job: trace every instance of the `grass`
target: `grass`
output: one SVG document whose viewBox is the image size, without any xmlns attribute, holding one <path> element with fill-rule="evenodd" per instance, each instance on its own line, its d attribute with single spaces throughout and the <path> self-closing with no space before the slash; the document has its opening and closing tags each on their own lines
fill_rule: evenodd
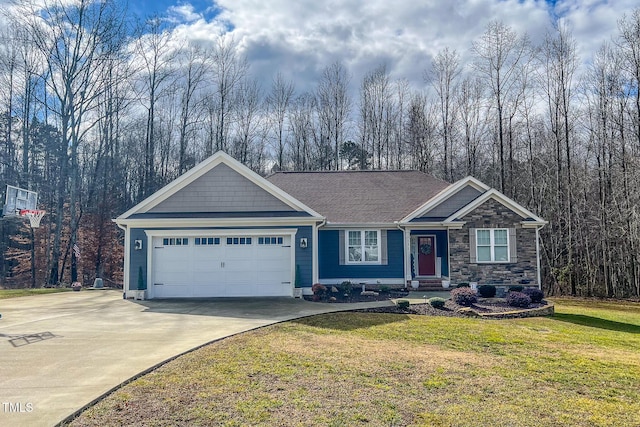
<svg viewBox="0 0 640 427">
<path fill-rule="evenodd" d="M 37 288 L 33 289 L 29 288 L 30 289 L 0 289 L 0 299 L 4 299 L 20 297 L 55 293 L 62 292 L 71 291 L 71 288 Z"/>
<path fill-rule="evenodd" d="M 256 425 L 335 425 L 512 426 L 640 426 L 640 304 L 632 303 L 556 300 L 557 315 L 551 318 L 490 320 L 364 313 L 335 313 L 283 323 L 227 339 L 179 358 L 122 388 L 82 414 L 72 425 L 210 425 L 233 426 Z"/>
</svg>

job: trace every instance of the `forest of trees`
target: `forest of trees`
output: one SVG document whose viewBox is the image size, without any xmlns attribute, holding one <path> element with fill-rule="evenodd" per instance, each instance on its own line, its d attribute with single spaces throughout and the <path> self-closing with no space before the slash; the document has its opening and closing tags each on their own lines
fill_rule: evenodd
<svg viewBox="0 0 640 427">
<path fill-rule="evenodd" d="M 24 221 L 4 219 L 1 223 L 0 246 L 3 256 L 0 274 L 0 286 L 14 287 L 54 285 L 79 280 L 89 284 L 96 276 L 118 285 L 122 280 L 122 235 L 111 220 L 219 149 L 223 150 L 262 175 L 279 170 L 377 169 L 417 169 L 451 182 L 471 174 L 550 221 L 540 233 L 544 284 L 546 293 L 614 297 L 640 297 L 640 90 L 640 9 L 619 18 L 617 33 L 603 42 L 593 58 L 579 58 L 574 35 L 566 25 L 558 24 L 541 40 L 534 40 L 499 21 L 489 23 L 481 37 L 472 41 L 471 64 L 461 64 L 461 53 L 445 47 L 433 59 L 419 88 L 404 79 L 393 79 L 385 63 L 361 76 L 353 76 L 340 61 L 328 64 L 320 72 L 314 90 L 301 92 L 282 74 L 274 75 L 266 87 L 251 74 L 251 64 L 241 55 L 237 39 L 222 33 L 205 43 L 178 39 L 167 20 L 156 17 L 134 22 L 115 1 L 24 0 L 5 12 L 0 48 L 0 182 L 39 192 L 39 207 L 47 211 L 40 228 L 32 231 Z M 80 257 L 71 249 L 78 244 Z"/>
</svg>

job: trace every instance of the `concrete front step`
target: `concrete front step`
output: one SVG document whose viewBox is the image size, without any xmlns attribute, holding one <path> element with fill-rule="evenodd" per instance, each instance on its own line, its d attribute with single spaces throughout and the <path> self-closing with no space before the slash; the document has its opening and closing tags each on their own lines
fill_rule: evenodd
<svg viewBox="0 0 640 427">
<path fill-rule="evenodd" d="M 409 289 L 412 291 L 419 291 L 417 292 L 424 291 L 438 291 L 449 292 L 451 288 L 444 288 L 440 285 L 436 286 L 435 285 L 433 286 L 420 286 L 416 289 L 412 288 Z"/>
<path fill-rule="evenodd" d="M 442 279 L 418 279 L 419 287 L 415 291 L 449 291 L 449 288 L 442 288 Z M 411 287 L 411 282 L 408 282 L 407 285 L 408 289 L 413 290 L 415 289 Z"/>
</svg>

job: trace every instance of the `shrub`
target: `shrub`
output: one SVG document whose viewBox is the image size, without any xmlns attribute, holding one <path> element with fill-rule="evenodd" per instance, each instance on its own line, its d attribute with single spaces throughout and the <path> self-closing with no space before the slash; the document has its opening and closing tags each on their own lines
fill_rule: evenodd
<svg viewBox="0 0 640 427">
<path fill-rule="evenodd" d="M 507 294 L 506 300 L 509 305 L 513 307 L 526 308 L 529 306 L 532 300 L 528 295 L 522 292 L 516 292 L 512 291 Z"/>
<path fill-rule="evenodd" d="M 496 287 L 493 285 L 480 285 L 478 288 L 478 292 L 481 297 L 486 298 L 491 298 L 495 297 L 496 293 Z"/>
<path fill-rule="evenodd" d="M 528 287 L 524 289 L 523 289 L 522 293 L 528 295 L 533 303 L 540 303 L 544 297 L 544 295 L 543 291 L 537 288 L 532 287 Z"/>
<path fill-rule="evenodd" d="M 312 290 L 314 297 L 313 296 L 314 301 L 319 301 L 319 300 L 324 298 L 327 294 L 327 287 L 319 283 L 317 283 L 312 285 Z"/>
<path fill-rule="evenodd" d="M 512 285 L 514 286 L 509 286 L 509 292 L 522 292 L 524 288 L 523 286 L 519 285 Z"/>
<path fill-rule="evenodd" d="M 410 304 L 408 300 L 397 300 L 396 303 L 397 307 L 402 309 L 404 310 L 408 309 Z"/>
<path fill-rule="evenodd" d="M 344 281 L 339 285 L 337 286 L 338 290 L 343 294 L 347 296 L 351 295 L 352 291 L 352 283 L 349 281 Z"/>
<path fill-rule="evenodd" d="M 379 287 L 379 291 L 382 292 L 390 292 L 391 288 L 389 286 L 383 285 Z"/>
<path fill-rule="evenodd" d="M 470 288 L 470 284 L 466 282 L 463 282 L 459 284 L 455 287 L 458 288 Z"/>
<path fill-rule="evenodd" d="M 477 302 L 477 295 L 476 291 L 475 291 L 470 288 L 466 287 L 459 287 L 451 291 L 451 297 L 456 304 L 464 306 L 470 306 Z"/>
<path fill-rule="evenodd" d="M 437 297 L 433 297 L 428 300 L 428 301 L 431 306 L 435 308 L 440 309 L 444 307 L 446 300 L 443 298 Z"/>
</svg>

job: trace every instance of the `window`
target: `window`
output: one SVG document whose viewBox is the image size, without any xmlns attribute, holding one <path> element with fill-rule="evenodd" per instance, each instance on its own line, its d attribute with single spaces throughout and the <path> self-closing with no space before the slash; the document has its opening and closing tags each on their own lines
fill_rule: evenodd
<svg viewBox="0 0 640 427">
<path fill-rule="evenodd" d="M 476 229 L 477 262 L 510 262 L 509 252 L 508 229 Z"/>
<path fill-rule="evenodd" d="M 227 237 L 226 242 L 227 245 L 251 245 L 252 243 L 252 238 L 250 237 Z"/>
<path fill-rule="evenodd" d="M 194 243 L 196 246 L 215 245 L 219 245 L 220 243 L 220 238 L 218 237 L 212 238 L 214 237 L 200 237 L 194 239 Z"/>
<path fill-rule="evenodd" d="M 283 237 L 259 237 L 258 240 L 258 245 L 282 245 L 283 243 Z"/>
<path fill-rule="evenodd" d="M 188 246 L 189 244 L 189 239 L 187 238 L 163 238 L 163 245 L 166 246 Z"/>
<path fill-rule="evenodd" d="M 377 230 L 349 230 L 347 233 L 347 252 L 348 256 L 347 261 L 349 263 L 380 263 L 380 232 Z"/>
</svg>

